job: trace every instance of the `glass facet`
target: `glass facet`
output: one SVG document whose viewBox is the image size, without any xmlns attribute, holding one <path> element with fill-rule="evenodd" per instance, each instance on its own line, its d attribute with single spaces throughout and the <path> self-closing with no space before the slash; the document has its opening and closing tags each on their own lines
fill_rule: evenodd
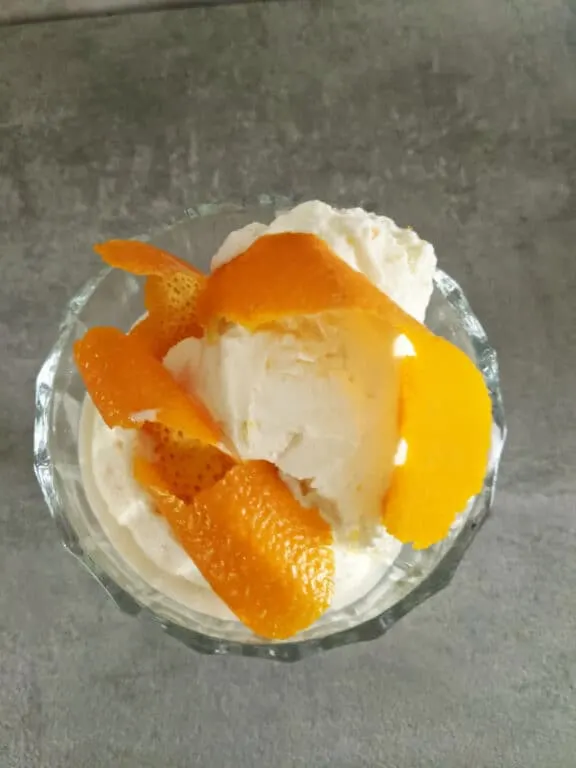
<svg viewBox="0 0 576 768">
<path fill-rule="evenodd" d="M 454 523 L 448 538 L 424 551 L 415 551 L 406 545 L 392 566 L 368 594 L 343 610 L 330 610 L 317 623 L 289 641 L 271 642 L 258 638 L 239 622 L 224 621 L 201 614 L 166 596 L 144 580 L 114 551 L 87 500 L 82 483 L 78 454 L 79 421 L 86 390 L 72 360 L 72 344 L 94 325 L 115 325 L 127 331 L 143 311 L 142 281 L 121 271 L 106 269 L 86 284 L 68 304 L 56 344 L 43 365 L 37 379 L 35 427 L 35 471 L 52 517 L 58 526 L 64 546 L 84 564 L 123 611 L 135 615 L 145 610 L 161 623 L 166 632 L 198 651 L 210 654 L 237 654 L 292 662 L 313 653 L 346 644 L 370 640 L 384 634 L 402 616 L 448 584 L 475 534 L 491 510 L 498 467 L 506 433 L 496 355 L 457 283 L 438 269 L 426 321 L 431 330 L 459 346 L 479 367 L 490 393 L 493 418 L 491 452 L 483 488 Z M 208 205 L 187 209 L 185 219 L 146 239 L 188 260 L 203 271 L 208 271 L 210 258 L 229 232 L 253 221 L 270 222 L 279 212 L 292 206 L 288 200 L 264 196 L 252 205 Z"/>
</svg>

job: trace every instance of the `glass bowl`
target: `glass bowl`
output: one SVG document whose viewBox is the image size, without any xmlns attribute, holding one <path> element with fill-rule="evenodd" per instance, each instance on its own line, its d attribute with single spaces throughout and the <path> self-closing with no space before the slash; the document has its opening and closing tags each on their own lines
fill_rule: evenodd
<svg viewBox="0 0 576 768">
<path fill-rule="evenodd" d="M 131 564 L 118 554 L 88 503 L 82 481 L 78 452 L 80 416 L 86 390 L 72 360 L 72 345 L 91 326 L 104 324 L 117 326 L 126 331 L 143 312 L 142 281 L 121 271 L 106 269 L 87 283 L 68 304 L 57 341 L 37 375 L 34 458 L 36 474 L 51 514 L 57 524 L 65 548 L 85 566 L 123 611 L 134 616 L 145 610 L 160 622 L 165 631 L 195 650 L 210 654 L 233 654 L 293 662 L 312 653 L 381 636 L 405 614 L 448 584 L 465 552 L 492 507 L 497 472 L 506 432 L 496 355 L 458 285 L 439 269 L 436 273 L 432 299 L 427 314 L 427 326 L 460 347 L 479 367 L 491 396 L 493 421 L 490 460 L 482 489 L 456 521 L 446 539 L 422 552 L 405 545 L 388 571 L 368 594 L 343 610 L 329 610 L 321 620 L 289 641 L 271 642 L 258 638 L 239 622 L 220 620 L 192 610 L 172 595 L 168 597 L 151 578 L 145 581 Z M 187 209 L 185 219 L 146 239 L 188 260 L 207 272 L 210 258 L 229 232 L 253 221 L 270 222 L 280 210 L 290 207 L 289 201 L 265 196 L 253 205 L 209 205 Z"/>
</svg>

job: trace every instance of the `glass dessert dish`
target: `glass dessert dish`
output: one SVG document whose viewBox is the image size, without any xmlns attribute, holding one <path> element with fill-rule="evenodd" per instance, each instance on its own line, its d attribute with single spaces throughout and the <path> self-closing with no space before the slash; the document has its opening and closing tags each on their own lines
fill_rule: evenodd
<svg viewBox="0 0 576 768">
<path fill-rule="evenodd" d="M 86 389 L 73 361 L 72 346 L 89 328 L 106 323 L 127 331 L 143 312 L 142 280 L 119 270 L 105 269 L 78 292 L 68 305 L 58 339 L 42 367 L 37 380 L 34 453 L 36 474 L 50 511 L 57 524 L 65 548 L 79 559 L 125 613 L 134 615 L 147 610 L 167 632 L 195 650 L 210 654 L 235 654 L 292 662 L 318 651 L 375 638 L 385 633 L 399 618 L 448 584 L 465 552 L 492 507 L 498 467 L 506 434 L 496 355 L 458 285 L 439 269 L 435 272 L 433 296 L 427 311 L 426 326 L 464 351 L 481 371 L 493 405 L 490 455 L 482 489 L 458 517 L 444 540 L 422 551 L 406 545 L 370 592 L 343 609 L 329 609 L 320 620 L 288 641 L 264 641 L 239 622 L 220 619 L 199 612 L 163 592 L 153 577 L 145 579 L 112 545 L 86 497 L 79 458 L 80 420 Z M 290 207 L 290 201 L 266 196 L 253 204 L 201 206 L 187 210 L 185 219 L 145 239 L 186 259 L 206 273 L 210 259 L 230 232 L 254 221 L 270 223 L 279 211 Z"/>
</svg>

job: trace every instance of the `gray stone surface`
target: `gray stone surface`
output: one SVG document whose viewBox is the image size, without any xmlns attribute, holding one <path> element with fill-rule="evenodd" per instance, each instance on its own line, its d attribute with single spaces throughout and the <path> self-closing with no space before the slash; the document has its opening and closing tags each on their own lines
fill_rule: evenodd
<svg viewBox="0 0 576 768">
<path fill-rule="evenodd" d="M 7 24 L 19 24 L 33 22 L 61 20 L 86 16 L 113 15 L 139 11 L 224 5 L 245 4 L 253 2 L 275 2 L 275 0 L 2 0 L 0 7 L 0 25 Z"/>
<path fill-rule="evenodd" d="M 342 1 L 228 8 L 0 30 L 0 350 L 0 767 L 5 768 L 222 768 L 226 766 L 333 768 L 573 768 L 576 763 L 576 482 L 575 478 L 576 270 L 576 3 L 553 0 Z M 237 198 L 265 190 L 344 203 L 366 202 L 414 227 L 435 243 L 443 266 L 461 281 L 500 353 L 510 431 L 495 515 L 476 540 L 452 585 L 374 644 L 341 649 L 291 667 L 239 659 L 198 657 L 164 636 L 156 627 L 120 614 L 89 577 L 63 552 L 32 475 L 33 378 L 56 333 L 61 306 L 96 266 L 89 245 L 101 237 L 133 235 L 177 217 L 192 202 Z"/>
</svg>

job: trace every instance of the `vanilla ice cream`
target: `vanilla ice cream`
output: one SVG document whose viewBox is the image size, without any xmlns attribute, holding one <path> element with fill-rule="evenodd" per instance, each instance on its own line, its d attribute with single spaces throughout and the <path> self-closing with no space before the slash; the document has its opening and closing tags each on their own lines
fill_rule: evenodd
<svg viewBox="0 0 576 768">
<path fill-rule="evenodd" d="M 366 594 L 389 568 L 403 546 L 379 525 L 381 506 L 398 450 L 397 419 L 397 364 L 399 349 L 396 338 L 382 338 L 381 329 L 362 316 L 351 313 L 345 323 L 332 323 L 329 316 L 307 318 L 296 325 L 287 320 L 280 333 L 268 329 L 253 333 L 234 325 L 213 339 L 185 339 L 170 350 L 163 362 L 182 386 L 193 388 L 219 422 L 241 459 L 265 459 L 277 465 L 287 485 L 303 504 L 316 506 L 333 527 L 336 575 L 332 608 L 341 608 Z M 88 497 L 114 547 L 151 583 L 195 609 L 222 618 L 234 618 L 227 607 L 211 590 L 131 474 L 134 432 L 106 426 L 88 399 L 83 414 L 81 460 Z M 262 235 L 287 231 L 314 233 L 325 241 L 346 264 L 361 272 L 412 316 L 422 322 L 431 293 L 436 260 L 433 248 L 411 230 L 399 228 L 392 220 L 357 209 L 339 210 L 314 200 L 279 216 L 269 227 L 256 222 L 230 234 L 212 260 L 213 270 L 240 254 Z M 368 349 L 388 346 L 390 355 L 366 355 Z M 356 323 L 364 323 L 360 335 Z"/>
</svg>

